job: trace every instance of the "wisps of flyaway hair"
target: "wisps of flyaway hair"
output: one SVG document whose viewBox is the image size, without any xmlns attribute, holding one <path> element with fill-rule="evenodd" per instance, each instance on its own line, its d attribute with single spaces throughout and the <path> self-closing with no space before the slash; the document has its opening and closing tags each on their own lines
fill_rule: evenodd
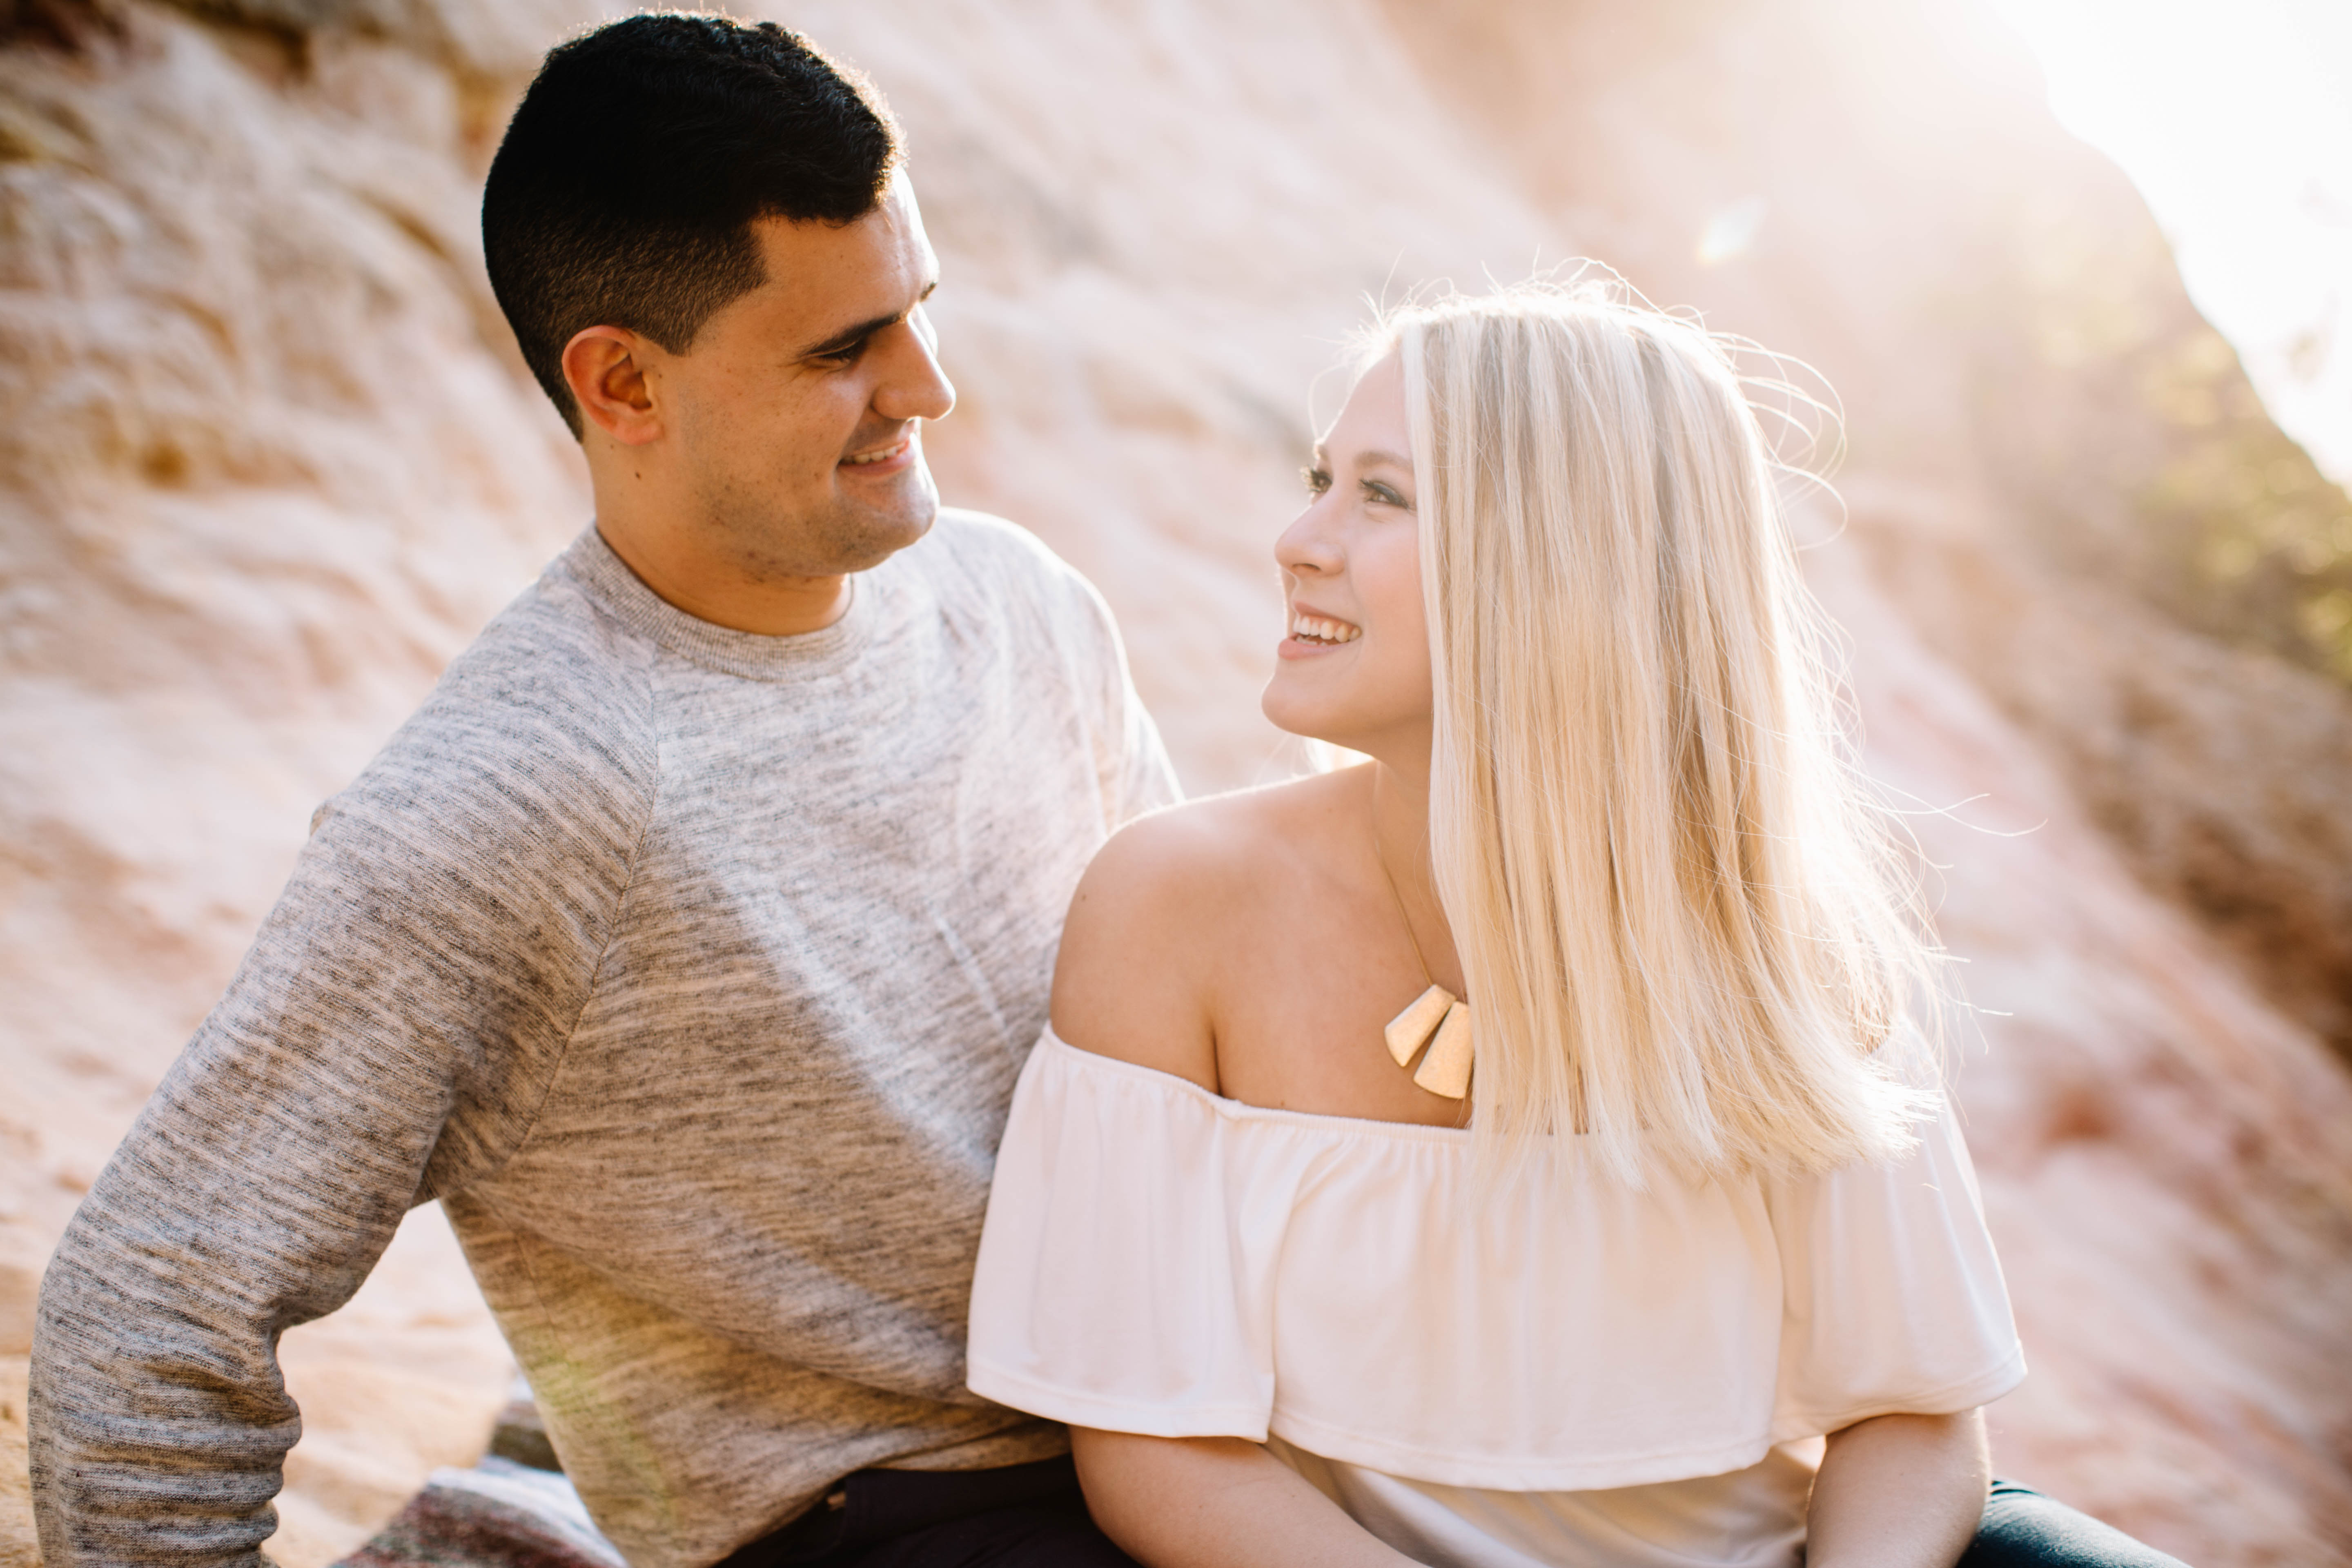
<svg viewBox="0 0 2352 1568">
<path fill-rule="evenodd" d="M 1472 1120 L 1491 1152 L 1571 1130 L 1619 1176 L 1637 1183 L 1660 1165 L 1688 1174 L 1812 1171 L 1900 1153 L 1921 1093 L 1885 1046 L 1899 1033 L 1916 1040 L 1941 988 L 1915 889 L 1862 782 L 1839 721 L 1828 624 L 1802 582 L 1783 516 L 1771 452 L 1727 344 L 1606 281 L 1530 285 L 1403 306 L 1381 320 L 1372 348 L 1400 354 L 1405 379 L 1436 689 L 1430 848 L 1477 1021 Z"/>
</svg>

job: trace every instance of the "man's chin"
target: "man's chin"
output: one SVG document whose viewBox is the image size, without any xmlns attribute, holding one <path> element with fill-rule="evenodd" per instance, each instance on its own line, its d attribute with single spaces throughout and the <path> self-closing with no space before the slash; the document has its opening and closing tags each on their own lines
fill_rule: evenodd
<svg viewBox="0 0 2352 1568">
<path fill-rule="evenodd" d="M 919 512 L 871 519 L 868 526 L 859 530 L 846 571 L 860 572 L 872 569 L 899 552 L 919 542 L 929 531 L 940 510 L 935 501 Z"/>
<path fill-rule="evenodd" d="M 843 569 L 853 572 L 867 570 L 922 539 L 931 529 L 940 509 L 937 491 L 927 471 L 919 469 L 908 475 L 899 493 L 881 501 L 843 499 L 838 515 L 841 526 L 836 536 L 846 557 L 856 562 Z"/>
</svg>

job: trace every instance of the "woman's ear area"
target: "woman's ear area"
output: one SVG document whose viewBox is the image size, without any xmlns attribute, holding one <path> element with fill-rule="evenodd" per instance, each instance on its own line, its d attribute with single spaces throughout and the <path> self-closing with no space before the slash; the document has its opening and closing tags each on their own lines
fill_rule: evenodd
<svg viewBox="0 0 2352 1568">
<path fill-rule="evenodd" d="M 601 325 L 583 329 L 565 344 L 561 362 L 565 380 L 583 421 L 624 446 L 643 446 L 659 437 L 665 429 L 649 374 L 660 349 L 647 339 L 625 328 Z"/>
</svg>

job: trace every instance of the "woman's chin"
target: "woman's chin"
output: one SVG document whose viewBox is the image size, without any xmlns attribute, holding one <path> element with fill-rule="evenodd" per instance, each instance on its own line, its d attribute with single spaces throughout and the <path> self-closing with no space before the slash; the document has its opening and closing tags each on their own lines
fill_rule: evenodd
<svg viewBox="0 0 2352 1568">
<path fill-rule="evenodd" d="M 1305 717 L 1298 710 L 1300 705 L 1280 689 L 1282 683 L 1278 677 L 1261 692 L 1261 711 L 1270 723 L 1287 733 L 1308 739 L 1319 739 L 1313 730 L 1303 723 Z"/>
<path fill-rule="evenodd" d="M 1359 749 L 1349 737 L 1356 734 L 1358 727 L 1346 723 L 1343 716 L 1328 712 L 1329 704 L 1303 701 L 1295 693 L 1285 691 L 1279 676 L 1265 689 L 1261 698 L 1261 712 L 1276 728 L 1291 735 L 1354 751 Z"/>
</svg>

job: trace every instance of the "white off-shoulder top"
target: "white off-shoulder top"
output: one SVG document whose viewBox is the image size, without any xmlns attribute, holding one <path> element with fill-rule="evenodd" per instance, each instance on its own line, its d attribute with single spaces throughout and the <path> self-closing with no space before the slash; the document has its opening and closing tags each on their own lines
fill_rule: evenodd
<svg viewBox="0 0 2352 1568">
<path fill-rule="evenodd" d="M 1493 1184 L 1480 1185 L 1467 1131 L 1261 1109 L 1218 1097 L 1180 1078 L 1072 1047 L 1047 1030 L 1020 1079 L 996 1169 L 971 1301 L 969 1385 L 983 1397 L 1075 1425 L 1157 1436 L 1232 1436 L 1266 1443 L 1382 1538 L 1426 1563 L 1759 1564 L 1796 1563 L 1818 1436 L 1876 1415 L 1969 1410 L 2015 1387 L 2024 1365 L 1967 1150 L 1941 1095 L 1905 1160 L 1807 1177 L 1685 1183 L 1657 1175 L 1639 1191 L 1589 1167 L 1581 1139 L 1553 1139 Z"/>
</svg>

